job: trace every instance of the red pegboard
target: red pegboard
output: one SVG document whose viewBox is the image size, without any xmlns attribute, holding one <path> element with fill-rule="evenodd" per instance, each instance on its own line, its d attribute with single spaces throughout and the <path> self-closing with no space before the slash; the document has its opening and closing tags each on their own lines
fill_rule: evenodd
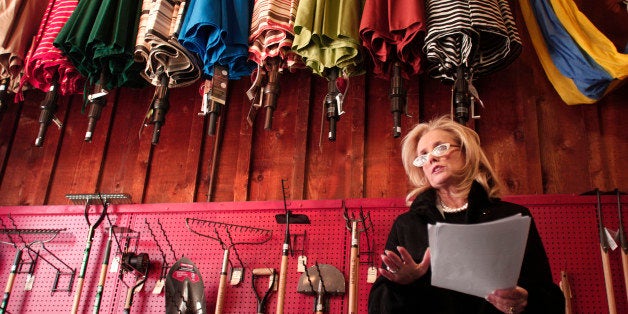
<svg viewBox="0 0 628 314">
<path fill-rule="evenodd" d="M 179 259 L 183 254 L 196 263 L 203 277 L 208 311 L 213 312 L 216 300 L 223 250 L 218 242 L 190 232 L 185 225 L 186 217 L 264 229 L 272 231 L 272 238 L 267 242 L 257 245 L 236 245 L 236 250 L 245 267 L 244 279 L 239 285 L 227 285 L 224 313 L 239 313 L 254 312 L 257 305 L 252 286 L 251 272 L 253 268 L 270 267 L 279 270 L 285 225 L 276 223 L 275 215 L 284 213 L 283 202 L 237 202 L 231 203 L 149 204 L 138 205 L 128 204 L 109 206 L 110 217 L 114 224 L 129 228 L 139 233 L 137 253 L 148 253 L 151 260 L 151 271 L 142 291 L 135 295 L 131 313 L 164 313 L 164 293 L 152 294 L 153 289 L 159 278 L 162 262 L 162 250 L 171 265 L 175 260 L 170 245 Z M 359 312 L 365 313 L 370 284 L 365 281 L 370 264 L 380 265 L 379 257 L 394 218 L 407 209 L 402 199 L 348 199 L 350 200 L 288 201 L 288 207 L 293 213 L 307 215 L 312 224 L 295 224 L 290 227 L 291 234 L 297 237 L 294 247 L 295 255 L 289 258 L 284 309 L 286 313 L 313 313 L 314 296 L 297 293 L 298 280 L 301 273 L 297 272 L 297 255 L 305 254 L 308 268 L 316 263 L 333 265 L 342 272 L 348 286 L 350 234 L 343 217 L 343 203 L 350 215 L 358 215 L 361 207 L 373 227 L 360 235 Z M 528 206 L 531 210 L 549 256 L 555 281 L 560 281 L 560 270 L 566 270 L 570 276 L 575 313 L 607 312 L 607 307 L 598 239 L 595 209 L 595 197 L 581 196 L 511 196 L 508 200 Z M 83 214 L 83 205 L 63 206 L 0 207 L 0 217 L 9 230 L 14 222 L 19 229 L 36 228 L 66 228 L 58 237 L 45 246 L 59 258 L 78 272 L 83 257 L 88 227 Z M 24 291 L 26 274 L 18 274 L 7 310 L 11 313 L 67 313 L 71 308 L 77 282 L 71 292 L 51 292 L 56 270 L 41 260 L 36 264 L 34 285 L 32 291 Z M 97 229 L 91 252 L 79 310 L 85 313 L 92 311 L 107 234 L 108 221 Z M 100 313 L 118 313 L 122 311 L 127 288 L 117 277 L 118 273 L 108 272 Z M 620 252 L 610 252 L 614 279 L 615 298 L 619 312 L 626 312 L 627 307 L 621 267 Z M 8 245 L 0 245 L 0 285 L 5 286 L 16 249 Z M 618 229 L 616 198 L 603 196 L 605 225 L 611 229 Z M 330 313 L 347 312 L 349 296 L 345 296 L 329 296 Z M 274 292 L 267 305 L 267 313 L 275 312 L 278 296 Z M 93 205 L 90 218 L 95 219 L 101 207 Z M 237 264 L 236 253 L 232 249 L 229 258 L 232 263 Z M 128 274 L 123 277 L 128 285 L 133 283 L 134 277 Z M 262 291 L 267 281 L 256 282 Z M 147 226 L 150 225 L 161 252 Z M 240 236 L 235 228 L 232 234 L 234 239 Z M 0 235 L 0 242 L 8 240 L 6 235 Z M 158 223 L 163 226 L 169 246 Z M 50 258 L 44 251 L 41 256 Z"/>
</svg>

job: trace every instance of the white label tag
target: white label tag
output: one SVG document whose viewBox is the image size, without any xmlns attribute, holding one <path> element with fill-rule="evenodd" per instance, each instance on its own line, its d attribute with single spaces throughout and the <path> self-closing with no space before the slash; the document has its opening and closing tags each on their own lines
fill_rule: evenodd
<svg viewBox="0 0 628 314">
<path fill-rule="evenodd" d="M 301 255 L 299 256 L 298 257 L 298 264 L 297 271 L 301 273 L 304 273 L 306 269 L 307 261 L 307 256 Z"/>
<path fill-rule="evenodd" d="M 113 272 L 114 273 L 118 271 L 120 261 L 120 257 L 116 255 L 110 264 L 109 268 L 109 272 Z"/>
<path fill-rule="evenodd" d="M 231 275 L 231 279 L 230 284 L 233 285 L 238 285 L 242 280 L 243 269 L 241 268 L 233 268 L 232 271 Z"/>
<path fill-rule="evenodd" d="M 609 247 L 613 252 L 618 246 L 618 245 L 615 239 L 618 234 L 618 232 L 612 231 L 605 227 L 604 229 L 606 238 L 609 245 Z"/>
<path fill-rule="evenodd" d="M 372 266 L 368 268 L 367 273 L 367 283 L 374 283 L 377 277 L 377 267 L 373 266 Z"/>
<path fill-rule="evenodd" d="M 24 290 L 27 291 L 28 291 L 32 290 L 34 281 L 35 280 L 35 276 L 32 274 L 27 274 L 27 276 Z"/>
<path fill-rule="evenodd" d="M 157 281 L 155 286 L 152 292 L 152 294 L 160 294 L 163 290 L 163 288 L 165 284 L 165 279 L 161 279 Z"/>
</svg>

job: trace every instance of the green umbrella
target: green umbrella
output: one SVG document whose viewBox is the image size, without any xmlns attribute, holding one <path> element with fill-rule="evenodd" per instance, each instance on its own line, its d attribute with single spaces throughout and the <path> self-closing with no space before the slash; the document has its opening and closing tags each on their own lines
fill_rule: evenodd
<svg viewBox="0 0 628 314">
<path fill-rule="evenodd" d="M 89 112 L 89 122 L 85 140 L 90 142 L 95 125 L 106 102 L 104 98 L 108 90 L 120 87 L 143 87 L 148 85 L 140 74 L 145 64 L 135 61 L 133 57 L 135 42 L 141 10 L 141 6 L 137 1 L 115 0 L 105 0 L 101 1 L 81 1 L 54 41 L 54 45 L 64 52 L 81 74 L 87 78 L 92 87 L 92 92 L 86 97 L 91 106 Z"/>
</svg>

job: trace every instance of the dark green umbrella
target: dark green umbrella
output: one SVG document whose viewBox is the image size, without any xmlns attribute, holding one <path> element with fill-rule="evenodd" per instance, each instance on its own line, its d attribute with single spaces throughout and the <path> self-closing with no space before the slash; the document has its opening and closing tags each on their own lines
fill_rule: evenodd
<svg viewBox="0 0 628 314">
<path fill-rule="evenodd" d="M 54 41 L 54 45 L 64 52 L 81 74 L 87 78 L 92 87 L 92 92 L 86 97 L 90 104 L 88 129 L 84 140 L 90 141 L 97 120 L 106 102 L 104 98 L 108 90 L 120 87 L 142 87 L 147 86 L 146 81 L 141 77 L 140 73 L 144 66 L 141 62 L 136 62 L 133 57 L 136 37 L 141 10 L 141 6 L 137 1 L 115 0 L 96 1 L 91 0 L 80 2 L 75 10 Z"/>
</svg>

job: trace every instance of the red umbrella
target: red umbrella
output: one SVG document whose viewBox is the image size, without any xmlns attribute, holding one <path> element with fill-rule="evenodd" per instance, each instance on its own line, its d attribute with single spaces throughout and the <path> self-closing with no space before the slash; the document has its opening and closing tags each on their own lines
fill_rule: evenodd
<svg viewBox="0 0 628 314">
<path fill-rule="evenodd" d="M 78 4 L 78 0 L 50 0 L 26 60 L 23 76 L 20 83 L 20 87 L 28 84 L 36 88 L 48 92 L 41 106 L 42 110 L 39 120 L 40 126 L 35 145 L 42 146 L 47 128 L 53 119 L 61 128 L 61 123 L 53 116 L 56 109 L 56 100 L 59 94 L 68 95 L 82 92 L 85 80 L 67 58 L 52 44 L 62 27 L 67 21 Z M 22 95 L 18 94 L 21 101 Z"/>
<path fill-rule="evenodd" d="M 421 69 L 421 50 L 425 29 L 424 1 L 406 0 L 397 1 L 389 0 L 366 0 L 360 26 L 360 35 L 363 45 L 370 53 L 373 63 L 373 73 L 378 77 L 391 80 L 391 111 L 393 115 L 393 136 L 398 138 L 401 134 L 400 117 L 402 112 L 406 113 L 405 106 L 405 100 L 406 94 L 404 89 L 402 76 L 407 79 L 411 76 L 419 73 Z"/>
<path fill-rule="evenodd" d="M 266 109 L 265 129 L 271 129 L 272 123 L 272 115 L 276 107 L 276 102 L 279 92 L 278 74 L 285 69 L 292 69 L 305 67 L 300 56 L 291 50 L 294 37 L 294 26 L 299 0 L 256 0 L 254 5 L 249 38 L 249 58 L 259 65 L 253 85 L 247 93 L 253 102 L 253 106 L 247 119 L 249 123 L 253 123 L 256 110 L 262 106 Z M 263 82 L 267 83 L 262 88 Z"/>
<path fill-rule="evenodd" d="M 7 101 L 8 92 L 17 93 L 25 59 L 33 37 L 37 32 L 37 24 L 31 22 L 41 20 L 46 8 L 46 3 L 39 1 L 15 0 L 6 0 L 0 3 L 0 25 L 6 26 L 0 29 L 0 111 L 6 105 Z"/>
</svg>

